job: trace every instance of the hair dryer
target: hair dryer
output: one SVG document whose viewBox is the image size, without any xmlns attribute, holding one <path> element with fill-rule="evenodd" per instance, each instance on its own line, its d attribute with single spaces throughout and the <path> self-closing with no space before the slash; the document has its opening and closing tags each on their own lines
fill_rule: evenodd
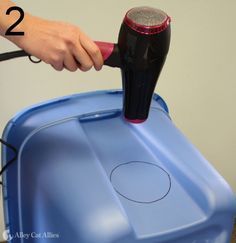
<svg viewBox="0 0 236 243">
<path fill-rule="evenodd" d="M 96 43 L 100 49 L 104 59 L 104 64 L 113 67 L 121 67 L 123 90 L 124 90 L 123 107 L 124 115 L 128 122 L 139 123 L 143 122 L 147 119 L 154 90 L 159 76 L 165 61 L 169 49 L 170 41 L 170 17 L 162 11 L 158 9 L 147 7 L 137 7 L 127 11 L 119 32 L 118 44 L 115 44 L 103 42 L 96 42 Z M 15 52 L 0 54 L 0 61 L 7 60 L 16 57 L 26 56 L 29 55 L 31 61 L 35 62 L 30 55 L 23 51 L 17 51 Z"/>
<path fill-rule="evenodd" d="M 129 122 L 140 123 L 147 119 L 154 90 L 159 76 L 165 61 L 169 49 L 170 41 L 170 17 L 162 11 L 158 9 L 147 7 L 137 7 L 128 11 L 121 26 L 118 40 L 118 44 L 114 44 L 97 42 L 97 43 L 101 50 L 105 61 L 105 65 L 121 68 L 123 88 L 124 92 L 123 105 L 124 116 Z"/>
</svg>

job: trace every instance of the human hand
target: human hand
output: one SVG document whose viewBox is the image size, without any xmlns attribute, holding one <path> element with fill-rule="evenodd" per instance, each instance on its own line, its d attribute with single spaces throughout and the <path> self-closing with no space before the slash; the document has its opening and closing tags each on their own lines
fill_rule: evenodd
<svg viewBox="0 0 236 243">
<path fill-rule="evenodd" d="M 24 20 L 20 26 L 26 35 L 19 37 L 9 37 L 10 40 L 30 54 L 53 66 L 56 70 L 61 71 L 64 67 L 70 71 L 76 71 L 78 68 L 83 71 L 87 71 L 94 67 L 97 71 L 101 69 L 103 64 L 103 57 L 97 45 L 84 33 L 77 27 L 67 23 L 55 21 L 51 21 L 36 17 L 26 14 Z"/>
</svg>

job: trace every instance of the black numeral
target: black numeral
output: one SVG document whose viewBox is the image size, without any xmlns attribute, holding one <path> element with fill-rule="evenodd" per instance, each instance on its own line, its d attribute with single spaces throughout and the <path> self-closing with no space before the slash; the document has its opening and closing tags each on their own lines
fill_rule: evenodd
<svg viewBox="0 0 236 243">
<path fill-rule="evenodd" d="M 9 15 L 13 11 L 18 11 L 20 14 L 19 19 L 13 24 L 9 27 L 5 34 L 7 36 L 17 36 L 15 35 L 23 36 L 24 34 L 24 32 L 11 31 L 24 19 L 24 12 L 20 7 L 14 6 L 12 7 L 11 7 L 7 10 L 6 14 Z"/>
</svg>

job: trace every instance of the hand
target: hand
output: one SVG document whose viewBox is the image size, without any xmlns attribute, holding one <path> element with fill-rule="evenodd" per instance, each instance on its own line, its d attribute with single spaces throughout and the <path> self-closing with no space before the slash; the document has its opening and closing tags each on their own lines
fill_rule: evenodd
<svg viewBox="0 0 236 243">
<path fill-rule="evenodd" d="M 97 71 L 101 69 L 103 64 L 103 58 L 97 45 L 77 27 L 68 23 L 46 20 L 26 14 L 23 22 L 21 28 L 25 33 L 25 35 L 21 37 L 12 37 L 11 40 L 17 45 L 28 53 L 53 66 L 56 70 L 61 71 L 64 67 L 70 71 L 76 71 L 78 68 L 83 71 L 88 71 L 94 66 Z"/>
</svg>

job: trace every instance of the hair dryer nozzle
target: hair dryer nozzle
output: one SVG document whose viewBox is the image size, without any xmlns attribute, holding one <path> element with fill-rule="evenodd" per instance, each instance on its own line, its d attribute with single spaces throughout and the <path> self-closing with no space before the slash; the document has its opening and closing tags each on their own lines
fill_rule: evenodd
<svg viewBox="0 0 236 243">
<path fill-rule="evenodd" d="M 146 119 L 143 120 L 139 119 L 128 119 L 126 118 L 127 121 L 134 124 L 138 124 L 142 123 L 146 121 Z"/>
</svg>

